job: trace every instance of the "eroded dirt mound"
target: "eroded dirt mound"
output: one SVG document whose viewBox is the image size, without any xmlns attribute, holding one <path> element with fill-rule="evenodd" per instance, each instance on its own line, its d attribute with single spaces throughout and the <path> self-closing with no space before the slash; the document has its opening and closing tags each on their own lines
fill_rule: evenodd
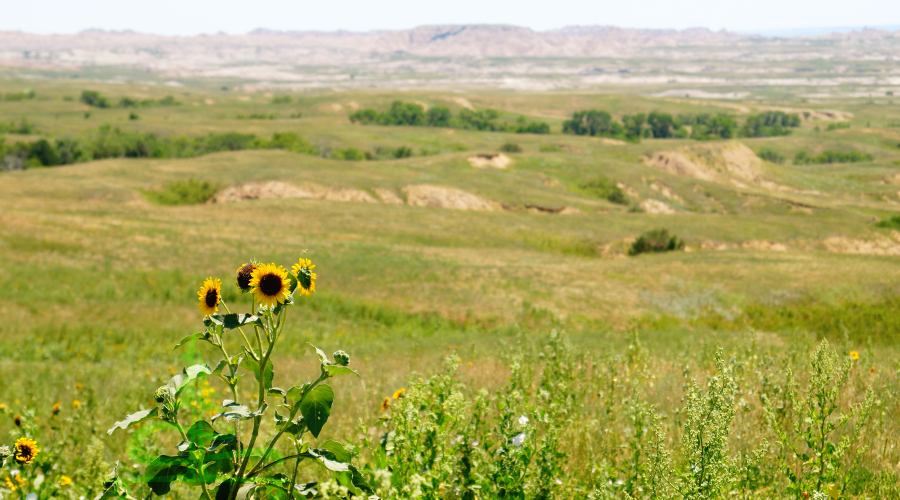
<svg viewBox="0 0 900 500">
<path fill-rule="evenodd" d="M 684 146 L 675 151 L 665 151 L 642 157 L 646 165 L 671 174 L 686 176 L 708 181 L 729 182 L 740 187 L 745 187 L 750 184 L 781 191 L 793 191 L 792 188 L 772 182 L 764 177 L 764 162 L 749 148 L 740 142 L 730 141 L 725 143 Z"/>
<path fill-rule="evenodd" d="M 404 204 L 403 199 L 399 197 L 396 193 L 388 189 L 380 188 L 374 188 L 375 194 L 380 198 L 383 203 L 390 204 L 395 204 L 400 205 Z"/>
<path fill-rule="evenodd" d="M 334 189 L 312 184 L 302 187 L 298 187 L 291 184 L 279 181 L 270 181 L 259 183 L 249 183 L 228 187 L 220 191 L 210 202 L 215 203 L 225 203 L 255 199 L 288 198 L 298 198 L 321 199 L 333 201 L 366 202 L 377 203 L 375 199 L 365 191 L 352 188 Z"/>
<path fill-rule="evenodd" d="M 892 239 L 878 234 L 874 240 L 867 240 L 855 239 L 841 236 L 837 236 L 826 238 L 823 242 L 828 251 L 839 253 L 876 255 L 900 255 L 900 233 L 892 232 Z"/>
<path fill-rule="evenodd" d="M 503 154 L 479 154 L 468 158 L 468 160 L 471 166 L 477 168 L 489 168 L 487 167 L 503 169 L 507 168 L 512 162 L 510 158 Z"/>
<path fill-rule="evenodd" d="M 490 202 L 475 195 L 458 189 L 423 184 L 403 187 L 403 191 L 407 198 L 407 203 L 412 206 L 448 208 L 462 210 L 491 211 L 495 208 Z"/>
<path fill-rule="evenodd" d="M 647 198 L 641 201 L 639 205 L 646 213 L 655 214 L 673 214 L 677 211 L 669 205 L 661 201 Z"/>
</svg>

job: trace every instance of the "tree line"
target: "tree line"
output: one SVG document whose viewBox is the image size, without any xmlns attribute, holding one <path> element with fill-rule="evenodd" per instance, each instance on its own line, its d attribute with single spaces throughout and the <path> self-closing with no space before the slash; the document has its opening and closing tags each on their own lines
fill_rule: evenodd
<svg viewBox="0 0 900 500">
<path fill-rule="evenodd" d="M 635 142 L 643 138 L 690 138 L 699 140 L 726 139 L 737 137 L 764 137 L 789 135 L 792 128 L 800 126 L 800 117 L 796 114 L 789 114 L 779 111 L 771 111 L 749 116 L 741 127 L 734 117 L 723 113 L 683 114 L 676 116 L 669 113 L 654 111 L 648 114 L 623 115 L 620 122 L 609 113 L 601 110 L 585 110 L 573 113 L 572 119 L 563 122 L 563 133 L 615 138 Z"/>
<path fill-rule="evenodd" d="M 351 122 L 363 124 L 444 127 L 470 130 L 544 134 L 550 134 L 550 128 L 548 124 L 543 122 L 529 122 L 524 116 L 520 116 L 512 123 L 502 120 L 499 112 L 491 109 L 479 110 L 462 109 L 454 116 L 449 108 L 441 106 L 431 107 L 426 111 L 423 105 L 399 101 L 394 101 L 389 109 L 383 112 L 370 108 L 358 110 L 350 115 Z"/>
<path fill-rule="evenodd" d="M 166 106 L 179 105 L 180 103 L 176 101 L 174 97 L 170 95 L 157 100 L 149 99 L 140 100 L 128 97 L 122 97 L 116 106 L 113 105 L 110 99 L 96 91 L 86 90 L 82 92 L 80 99 L 83 103 L 93 107 L 102 108 L 111 108 L 116 107 L 123 108 L 129 108 L 159 106 Z"/>
</svg>

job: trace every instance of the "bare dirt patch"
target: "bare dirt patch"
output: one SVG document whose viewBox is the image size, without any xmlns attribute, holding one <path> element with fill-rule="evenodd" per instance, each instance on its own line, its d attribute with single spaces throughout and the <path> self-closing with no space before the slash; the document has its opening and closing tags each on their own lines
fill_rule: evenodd
<svg viewBox="0 0 900 500">
<path fill-rule="evenodd" d="M 363 190 L 352 188 L 335 189 L 313 184 L 300 187 L 280 181 L 271 181 L 259 183 L 249 183 L 228 187 L 218 192 L 210 203 L 226 203 L 256 199 L 289 198 L 322 199 L 332 201 L 378 203 L 373 197 Z"/>
<path fill-rule="evenodd" d="M 889 255 L 891 256 L 900 255 L 900 233 L 893 231 L 889 237 L 878 235 L 872 240 L 855 239 L 842 236 L 837 236 L 826 238 L 823 242 L 827 251 L 838 253 L 873 255 Z"/>
<path fill-rule="evenodd" d="M 466 99 L 461 97 L 458 97 L 453 99 L 453 103 L 454 102 L 463 107 L 470 110 L 475 111 L 475 109 L 473 105 Z"/>
<path fill-rule="evenodd" d="M 496 208 L 492 203 L 473 194 L 458 189 L 423 184 L 406 186 L 402 190 L 407 198 L 407 203 L 411 206 L 447 208 L 461 210 L 492 211 Z"/>
<path fill-rule="evenodd" d="M 397 194 L 390 190 L 382 188 L 374 188 L 375 194 L 380 198 L 383 203 L 390 204 L 403 205 L 404 203 L 403 199 L 398 196 Z"/>
<path fill-rule="evenodd" d="M 669 205 L 661 201 L 653 199 L 644 199 L 639 205 L 646 213 L 655 214 L 672 214 L 677 213 L 675 209 Z"/>
<path fill-rule="evenodd" d="M 525 204 L 524 206 L 527 211 L 534 213 L 561 214 L 579 214 L 583 213 L 580 209 L 573 207 L 566 206 L 556 207 L 549 207 L 533 204 Z"/>
<path fill-rule="evenodd" d="M 778 243 L 765 240 L 749 240 L 741 243 L 741 248 L 754 250 L 775 251 L 783 252 L 788 250 L 787 246 L 781 243 Z"/>
<path fill-rule="evenodd" d="M 794 189 L 768 180 L 763 176 L 764 162 L 749 148 L 740 142 L 730 141 L 719 144 L 708 144 L 682 147 L 675 151 L 658 152 L 641 158 L 646 165 L 671 174 L 692 177 L 697 179 L 725 183 L 730 183 L 739 187 L 745 187 L 749 184 L 780 191 L 794 191 Z"/>
<path fill-rule="evenodd" d="M 503 154 L 479 154 L 468 158 L 470 165 L 475 168 L 493 168 L 504 169 L 512 164 L 512 159 Z"/>
</svg>

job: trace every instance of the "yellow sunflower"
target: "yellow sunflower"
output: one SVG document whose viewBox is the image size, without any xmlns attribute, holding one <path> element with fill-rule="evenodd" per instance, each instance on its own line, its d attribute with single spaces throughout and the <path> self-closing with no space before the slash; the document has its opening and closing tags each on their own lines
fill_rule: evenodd
<svg viewBox="0 0 900 500">
<path fill-rule="evenodd" d="M 30 464 L 40 452 L 40 450 L 37 446 L 37 441 L 25 438 L 19 438 L 15 443 L 15 460 L 20 464 Z"/>
<path fill-rule="evenodd" d="M 73 482 L 71 478 L 65 475 L 61 475 L 59 480 L 59 484 L 62 486 L 66 486 L 72 483 Z"/>
<path fill-rule="evenodd" d="M 255 296 L 256 300 L 263 306 L 274 307 L 276 304 L 284 302 L 289 292 L 290 283 L 287 277 L 287 271 L 281 266 L 277 266 L 274 264 L 261 264 L 253 270 L 250 282 L 251 291 Z"/>
<path fill-rule="evenodd" d="M 221 281 L 218 279 L 212 279 L 211 277 L 204 281 L 203 285 L 198 292 L 199 303 L 198 308 L 202 313 L 204 317 L 212 314 L 216 312 L 221 298 Z"/>
<path fill-rule="evenodd" d="M 315 287 L 316 273 L 311 272 L 317 267 L 312 264 L 310 260 L 301 257 L 298 263 L 293 265 L 292 272 L 296 277 L 298 281 L 298 287 L 296 293 L 299 295 L 305 295 L 309 296 L 313 292 L 315 292 Z"/>
<path fill-rule="evenodd" d="M 393 399 L 399 399 L 406 392 L 406 388 L 400 388 L 393 393 L 392 396 Z"/>
<path fill-rule="evenodd" d="M 247 291 L 251 289 L 250 283 L 253 271 L 258 267 L 252 263 L 246 263 L 237 269 L 236 274 L 236 285 L 243 291 Z"/>
</svg>

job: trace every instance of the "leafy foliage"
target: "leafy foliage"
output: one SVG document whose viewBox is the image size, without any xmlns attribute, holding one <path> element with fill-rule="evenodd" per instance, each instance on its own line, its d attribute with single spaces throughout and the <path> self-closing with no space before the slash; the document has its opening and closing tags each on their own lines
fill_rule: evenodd
<svg viewBox="0 0 900 500">
<path fill-rule="evenodd" d="M 214 183 L 192 179 L 185 181 L 179 181 L 167 184 L 162 190 L 156 191 L 148 190 L 142 192 L 152 202 L 162 205 L 185 205 L 207 203 L 218 191 L 220 186 Z"/>
<path fill-rule="evenodd" d="M 797 152 L 792 162 L 797 165 L 814 164 L 845 163 L 868 162 L 874 159 L 873 155 L 866 153 L 861 153 L 857 151 L 827 151 L 815 156 L 810 156 L 806 151 L 802 150 Z"/>
<path fill-rule="evenodd" d="M 589 179 L 583 180 L 578 184 L 578 188 L 584 193 L 596 198 L 605 199 L 613 203 L 627 205 L 628 203 L 628 198 L 624 191 L 613 181 L 607 177 L 599 175 Z"/>
<path fill-rule="evenodd" d="M 371 108 L 360 109 L 349 116 L 351 122 L 367 125 L 392 125 L 446 127 L 484 131 L 496 131 L 524 133 L 546 134 L 550 132 L 549 125 L 542 122 L 529 122 L 521 115 L 515 124 L 500 121 L 500 115 L 495 109 L 479 110 L 461 109 L 455 118 L 449 108 L 441 106 L 430 107 L 427 112 L 421 104 L 398 101 L 394 101 L 388 111 L 380 112 Z"/>
<path fill-rule="evenodd" d="M 629 250 L 629 255 L 633 256 L 645 253 L 656 253 L 680 250 L 684 248 L 684 242 L 674 235 L 670 235 L 667 229 L 655 229 L 647 232 L 638 237 Z"/>
</svg>

